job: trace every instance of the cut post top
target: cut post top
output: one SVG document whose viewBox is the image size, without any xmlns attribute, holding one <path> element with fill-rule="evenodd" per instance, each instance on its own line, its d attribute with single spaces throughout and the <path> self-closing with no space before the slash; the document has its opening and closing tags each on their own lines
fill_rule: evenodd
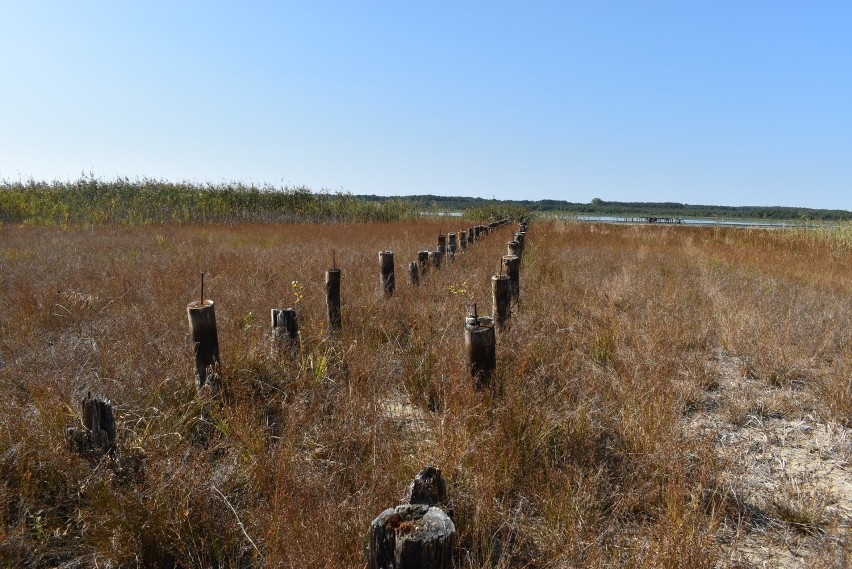
<svg viewBox="0 0 852 569">
<path fill-rule="evenodd" d="M 189 302 L 187 306 L 189 310 L 197 310 L 207 308 L 213 306 L 214 304 L 213 300 L 208 299 L 206 300 L 197 300 Z"/>
</svg>

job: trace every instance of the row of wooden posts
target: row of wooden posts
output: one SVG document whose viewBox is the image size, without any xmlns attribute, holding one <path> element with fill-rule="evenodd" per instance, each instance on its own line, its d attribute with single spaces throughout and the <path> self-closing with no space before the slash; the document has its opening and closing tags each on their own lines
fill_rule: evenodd
<svg viewBox="0 0 852 569">
<path fill-rule="evenodd" d="M 410 485 L 404 503 L 384 511 L 370 523 L 368 569 L 451 569 L 457 533 L 452 518 L 451 500 L 447 499 L 446 484 L 439 468 L 431 465 L 423 469 Z M 496 339 L 495 328 L 504 328 L 509 322 L 512 304 L 517 306 L 520 292 L 519 271 L 524 248 L 527 222 L 522 219 L 517 233 L 507 246 L 507 254 L 500 260 L 507 274 L 492 275 L 492 316 L 479 316 L 475 305 L 465 321 L 465 342 L 468 365 L 478 387 L 488 382 L 496 367 Z"/>
<path fill-rule="evenodd" d="M 201 299 L 188 304 L 187 311 L 195 357 L 195 374 L 197 387 L 201 388 L 208 384 L 211 377 L 215 377 L 221 364 L 216 326 L 214 301 L 204 298 L 202 274 Z M 417 262 L 410 263 L 408 268 L 409 280 L 413 285 L 419 285 L 422 276 L 426 275 L 430 266 L 437 270 L 441 267 L 443 260 L 451 263 L 459 250 L 465 250 L 471 244 L 483 239 L 489 233 L 509 223 L 506 219 L 485 225 L 479 225 L 460 232 L 459 240 L 456 233 L 440 234 L 436 251 L 419 251 Z M 334 333 L 342 328 L 340 292 L 341 271 L 335 264 L 325 272 L 327 319 L 330 333 Z M 271 321 L 274 338 L 281 342 L 295 344 L 299 341 L 297 313 L 291 308 L 271 310 Z M 393 295 L 395 288 L 395 276 L 394 255 L 392 251 L 380 251 L 379 256 L 379 279 L 380 291 L 388 298 Z M 513 283 L 513 298 L 517 298 L 518 262 L 508 258 L 507 272 Z M 498 319 L 502 323 L 507 318 L 505 310 Z M 511 252 L 513 245 L 517 248 L 517 241 L 512 241 L 509 246 Z M 446 243 L 449 236 L 449 247 Z"/>
<path fill-rule="evenodd" d="M 520 269 L 525 243 L 527 220 L 522 220 L 514 237 L 507 245 L 507 254 L 501 257 L 501 273 L 492 276 L 492 316 L 479 316 L 474 304 L 473 313 L 467 316 L 465 322 L 465 345 L 468 365 L 472 376 L 477 386 L 487 384 L 496 368 L 496 328 L 501 330 L 509 324 L 512 306 L 518 306 L 520 301 Z"/>
<path fill-rule="evenodd" d="M 439 468 L 428 466 L 411 483 L 405 504 L 386 510 L 371 522 L 369 548 L 367 553 L 369 569 L 450 569 L 456 536 L 451 509 L 446 511 L 446 486 Z M 508 326 L 512 306 L 519 303 L 520 285 L 519 272 L 524 249 L 527 221 L 522 220 L 514 237 L 507 245 L 507 254 L 501 257 L 501 273 L 492 277 L 492 316 L 479 315 L 475 306 L 465 319 L 464 332 L 468 367 L 477 387 L 487 384 L 496 368 L 496 330 Z M 188 304 L 187 311 L 194 351 L 196 384 L 199 389 L 209 385 L 214 388 L 221 363 L 213 300 L 204 299 L 204 274 L 201 276 L 201 298 Z M 65 430 L 68 447 L 82 456 L 93 458 L 113 451 L 115 447 L 115 424 L 110 401 L 92 397 L 90 392 L 81 403 L 81 424 Z M 484 226 L 477 226 L 460 232 L 458 242 L 456 233 L 440 234 L 436 251 L 419 251 L 417 261 L 408 265 L 409 281 L 416 286 L 431 266 L 439 269 L 445 256 L 450 263 L 457 253 L 496 229 L 507 224 L 507 219 Z M 325 274 L 328 326 L 331 333 L 342 328 L 340 305 L 340 270 L 335 263 Z M 278 341 L 293 345 L 299 342 L 298 321 L 295 310 L 288 308 L 271 310 L 273 336 Z M 384 250 L 379 253 L 381 291 L 388 297 L 392 296 L 395 287 L 393 253 Z"/>
</svg>

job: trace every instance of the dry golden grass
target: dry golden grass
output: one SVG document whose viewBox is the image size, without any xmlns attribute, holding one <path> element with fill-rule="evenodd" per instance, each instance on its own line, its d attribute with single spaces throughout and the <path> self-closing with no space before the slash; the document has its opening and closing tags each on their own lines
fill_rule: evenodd
<svg viewBox="0 0 852 569">
<path fill-rule="evenodd" d="M 105 227 L 92 230 L 0 226 L 0 333 L 0 563 L 13 566 L 180 566 L 363 567 L 368 523 L 385 508 L 397 504 L 407 483 L 424 464 L 434 462 L 444 470 L 459 535 L 457 567 L 724 567 L 732 546 L 724 527 L 746 536 L 755 525 L 752 504 L 733 498 L 723 489 L 727 465 L 707 431 L 684 428 L 690 414 L 714 411 L 734 431 L 756 414 L 852 426 L 852 259 L 848 245 L 825 235 L 797 231 L 601 225 L 544 221 L 531 225 L 521 272 L 521 303 L 507 332 L 498 337 L 498 371 L 490 387 L 477 392 L 465 370 L 462 337 L 466 302 L 490 312 L 490 281 L 512 229 L 502 229 L 412 289 L 403 270 L 420 249 L 434 249 L 441 226 L 435 221 L 403 224 Z M 223 364 L 221 400 L 195 394 L 185 306 L 198 296 L 198 272 L 207 271 L 206 296 L 215 299 Z M 114 401 L 120 448 L 115 456 L 92 464 L 65 450 L 64 427 L 76 420 L 77 403 L 88 390 Z M 799 492 L 800 502 L 778 503 L 764 515 L 807 521 L 810 539 L 828 539 L 839 523 L 823 510 L 830 499 L 811 500 Z M 736 357 L 754 389 L 777 393 L 767 408 L 727 396 L 717 364 L 719 349 Z M 296 305 L 303 338 L 300 353 L 286 357 L 271 350 L 268 310 Z M 330 339 L 326 335 L 323 276 L 334 251 L 342 272 L 343 332 Z M 389 300 L 379 295 L 378 250 L 395 251 L 398 292 Z M 828 567 L 849 552 L 847 546 L 813 562 Z"/>
</svg>

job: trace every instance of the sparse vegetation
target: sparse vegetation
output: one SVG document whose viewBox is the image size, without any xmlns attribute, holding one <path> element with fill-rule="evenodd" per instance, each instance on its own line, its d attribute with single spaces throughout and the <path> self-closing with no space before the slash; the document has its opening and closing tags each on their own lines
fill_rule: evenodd
<svg viewBox="0 0 852 569">
<path fill-rule="evenodd" d="M 0 563 L 6 566 L 363 567 L 368 522 L 398 500 L 413 475 L 431 461 L 443 469 L 459 539 L 455 563 L 459 568 L 558 567 L 740 567 L 739 545 L 787 529 L 810 567 L 840 567 L 849 557 L 849 504 L 808 478 L 808 486 L 781 486 L 763 499 L 748 488 L 723 446 L 758 429 L 769 446 L 772 421 L 832 425 L 818 454 L 845 457 L 848 477 L 848 428 L 852 426 L 852 256 L 843 232 L 636 226 L 541 222 L 530 226 L 521 272 L 521 301 L 507 332 L 498 336 L 498 368 L 489 389 L 476 390 L 463 364 L 462 325 L 467 302 L 490 307 L 490 281 L 509 235 L 508 229 L 476 245 L 440 271 L 431 270 L 416 289 L 399 278 L 393 298 L 383 299 L 378 287 L 377 250 L 394 250 L 398 271 L 423 248 L 432 248 L 447 219 L 367 224 L 191 224 L 198 214 L 190 211 L 178 224 L 73 226 L 0 225 L 0 281 L 4 290 L 0 327 Z M 204 271 L 219 323 L 222 392 L 216 397 L 195 392 L 185 307 L 198 296 L 198 273 Z M 79 400 L 90 390 L 113 401 L 118 447 L 115 455 L 88 461 L 65 450 L 64 429 L 76 419 Z M 269 309 L 297 306 L 302 339 L 297 353 L 274 353 L 268 321 Z M 323 272 L 333 261 L 342 269 L 343 331 L 329 339 L 325 323 Z M 87 219 L 71 207 L 67 220 Z M 102 222 L 127 219 L 110 213 Z"/>
</svg>

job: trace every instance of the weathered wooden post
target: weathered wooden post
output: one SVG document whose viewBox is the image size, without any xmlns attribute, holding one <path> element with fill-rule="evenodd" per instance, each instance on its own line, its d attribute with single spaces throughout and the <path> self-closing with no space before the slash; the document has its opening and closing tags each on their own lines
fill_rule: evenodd
<svg viewBox="0 0 852 569">
<path fill-rule="evenodd" d="M 450 569 L 452 565 L 452 555 L 456 539 L 456 531 L 451 518 L 438 506 L 446 500 L 446 485 L 439 469 L 428 465 L 415 478 L 408 490 L 407 503 L 387 509 L 371 522 L 368 553 L 368 569 Z"/>
<path fill-rule="evenodd" d="M 380 287 L 385 297 L 391 297 L 395 289 L 394 262 L 393 252 L 391 251 L 379 251 L 380 269 Z"/>
<path fill-rule="evenodd" d="M 196 385 L 199 389 L 207 385 L 209 380 L 217 373 L 221 364 L 219 352 L 218 337 L 215 314 L 214 302 L 208 299 L 190 302 L 187 307 L 187 311 L 195 357 L 195 373 Z"/>
<path fill-rule="evenodd" d="M 511 313 L 511 284 L 509 276 L 501 274 L 492 276 L 492 289 L 493 313 L 496 325 L 501 328 L 508 323 Z"/>
<path fill-rule="evenodd" d="M 430 265 L 429 258 L 430 251 L 418 251 L 418 263 L 421 275 L 425 275 L 428 271 L 429 263 Z"/>
<path fill-rule="evenodd" d="M 325 275 L 327 310 L 327 319 L 329 328 L 329 332 L 338 331 L 342 329 L 341 306 L 341 294 L 340 290 L 341 278 L 341 270 L 336 268 L 326 270 Z"/>
<path fill-rule="evenodd" d="M 475 229 L 474 227 L 470 227 L 467 232 L 468 238 L 469 243 L 471 244 L 475 243 L 476 240 Z"/>
<path fill-rule="evenodd" d="M 516 241 L 512 240 L 507 243 L 507 255 L 512 255 L 517 256 L 520 261 L 522 254 L 522 248 L 520 244 Z"/>
<path fill-rule="evenodd" d="M 519 244 L 519 249 L 520 253 L 518 256 L 522 258 L 525 247 L 525 232 L 516 232 L 514 236 L 514 240 Z"/>
<path fill-rule="evenodd" d="M 468 366 L 476 386 L 480 387 L 488 383 L 493 372 L 496 368 L 496 338 L 493 319 L 486 316 L 477 316 L 475 312 L 472 317 L 465 318 L 465 345 Z"/>
<path fill-rule="evenodd" d="M 446 237 L 442 232 L 438 237 L 438 242 L 437 251 L 438 251 L 443 254 L 446 252 Z"/>
<path fill-rule="evenodd" d="M 88 392 L 86 397 L 81 400 L 81 425 L 66 428 L 65 435 L 68 449 L 84 457 L 90 457 L 97 453 L 111 453 L 115 447 L 115 423 L 111 404 L 108 399 L 92 398 L 91 392 Z"/>
<path fill-rule="evenodd" d="M 466 230 L 462 230 L 459 235 L 459 244 L 460 248 L 462 251 L 466 250 L 467 246 L 467 232 Z"/>
<path fill-rule="evenodd" d="M 277 345 L 285 344 L 289 347 L 299 346 L 299 331 L 297 315 L 294 309 L 288 308 L 286 309 L 271 309 L 271 320 L 273 337 Z"/>
<path fill-rule="evenodd" d="M 411 262 L 408 266 L 408 271 L 409 281 L 411 284 L 416 286 L 419 285 L 419 270 L 417 262 Z"/>
<path fill-rule="evenodd" d="M 457 249 L 457 234 L 451 231 L 448 235 L 449 242 L 448 249 L 448 262 L 452 261 L 456 253 Z"/>
<path fill-rule="evenodd" d="M 429 253 L 429 257 L 431 261 L 432 266 L 436 269 L 440 269 L 443 257 L 443 253 L 440 251 L 433 251 Z"/>
<path fill-rule="evenodd" d="M 502 257 L 502 263 L 510 280 L 511 286 L 512 302 L 516 304 L 519 302 L 519 279 L 520 259 L 514 255 L 507 255 Z"/>
</svg>

